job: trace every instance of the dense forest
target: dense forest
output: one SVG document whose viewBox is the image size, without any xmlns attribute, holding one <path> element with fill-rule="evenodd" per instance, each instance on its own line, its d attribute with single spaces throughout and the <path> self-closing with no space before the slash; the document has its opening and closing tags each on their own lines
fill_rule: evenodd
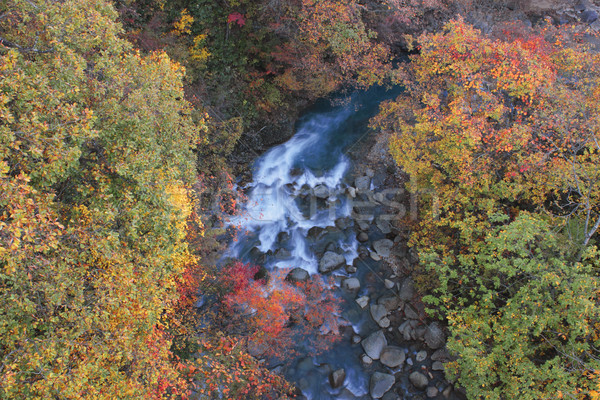
<svg viewBox="0 0 600 400">
<path fill-rule="evenodd" d="M 598 245 L 600 222 L 600 105 L 599 3 L 582 1 L 379 0 L 1 0 L 0 15 L 0 399 L 271 399 L 301 398 L 300 390 L 263 359 L 293 355 L 298 337 L 321 337 L 313 343 L 316 351 L 337 343 L 335 324 L 341 311 L 332 280 L 315 276 L 307 281 L 236 260 L 221 263 L 229 232 L 225 220 L 240 210 L 234 190 L 258 155 L 291 137 L 297 117 L 316 100 L 373 88 L 402 87 L 401 95 L 383 102 L 370 124 L 371 145 L 383 143 L 393 164 L 391 178 L 419 200 L 417 219 L 403 219 L 415 257 L 410 273 L 429 319 L 444 329 L 449 356 L 444 371 L 457 395 L 472 399 L 600 399 L 600 267 Z M 255 356 L 257 346 L 269 349 Z"/>
</svg>

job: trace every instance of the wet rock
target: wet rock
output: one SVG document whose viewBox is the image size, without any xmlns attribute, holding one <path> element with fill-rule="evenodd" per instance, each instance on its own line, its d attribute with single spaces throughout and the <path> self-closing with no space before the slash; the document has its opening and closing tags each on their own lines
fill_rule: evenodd
<svg viewBox="0 0 600 400">
<path fill-rule="evenodd" d="M 384 334 L 382 330 L 373 333 L 363 340 L 361 344 L 367 355 L 371 358 L 375 360 L 379 359 L 383 348 L 387 346 L 387 341 Z"/>
<path fill-rule="evenodd" d="M 364 309 L 368 304 L 369 300 L 369 296 L 364 296 L 360 297 L 355 300 L 360 307 Z"/>
<path fill-rule="evenodd" d="M 445 398 L 449 398 L 452 393 L 452 386 L 450 385 L 443 390 L 442 394 L 444 397 Z"/>
<path fill-rule="evenodd" d="M 411 278 L 406 278 L 403 282 L 400 288 L 399 294 L 399 298 L 405 302 L 411 300 L 414 296 L 415 292 L 414 287 L 414 283 Z"/>
<path fill-rule="evenodd" d="M 379 230 L 384 234 L 388 234 L 391 233 L 391 226 L 389 222 L 389 221 L 378 218 L 376 222 L 376 225 Z"/>
<path fill-rule="evenodd" d="M 429 381 L 427 377 L 423 374 L 421 372 L 415 371 L 416 372 L 412 372 L 409 376 L 409 381 L 418 389 L 424 389 L 429 383 Z"/>
<path fill-rule="evenodd" d="M 373 243 L 373 248 L 377 253 L 379 255 L 383 258 L 385 258 L 389 257 L 391 250 L 393 246 L 393 242 L 391 240 L 387 239 L 382 239 L 374 242 Z"/>
<path fill-rule="evenodd" d="M 348 217 L 344 217 L 336 220 L 335 223 L 336 227 L 340 229 L 340 230 L 344 230 L 352 226 L 352 219 Z"/>
<path fill-rule="evenodd" d="M 368 191 L 370 187 L 370 181 L 371 179 L 367 176 L 360 176 L 362 177 L 357 177 L 355 180 L 355 186 L 358 191 Z"/>
<path fill-rule="evenodd" d="M 315 227 L 310 228 L 307 233 L 307 238 L 315 240 L 321 237 L 325 229 L 321 227 L 313 226 Z"/>
<path fill-rule="evenodd" d="M 361 342 L 362 338 L 358 335 L 353 335 L 352 338 L 352 342 L 353 344 L 357 344 Z"/>
<path fill-rule="evenodd" d="M 342 386 L 344 382 L 346 376 L 346 372 L 343 368 L 332 372 L 329 376 L 329 382 L 332 388 L 336 389 Z"/>
<path fill-rule="evenodd" d="M 395 382 L 395 377 L 392 375 L 379 372 L 375 372 L 371 377 L 370 384 L 370 393 L 372 398 L 376 399 L 380 399 L 387 391 L 391 389 Z"/>
<path fill-rule="evenodd" d="M 385 287 L 388 289 L 392 289 L 394 286 L 395 285 L 394 282 L 388 279 L 385 279 L 384 282 Z"/>
<path fill-rule="evenodd" d="M 415 340 L 424 341 L 424 337 L 427 330 L 427 328 L 425 327 L 418 327 L 414 329 L 414 334 L 413 336 Z"/>
<path fill-rule="evenodd" d="M 353 265 L 346 265 L 346 267 L 345 268 L 347 273 L 352 274 L 356 273 L 357 271 L 357 267 Z"/>
<path fill-rule="evenodd" d="M 291 168 L 289 172 L 289 175 L 292 177 L 296 177 L 301 175 L 305 172 L 300 168 Z"/>
<path fill-rule="evenodd" d="M 428 327 L 424 337 L 426 343 L 429 348 L 433 349 L 437 349 L 441 347 L 445 344 L 445 337 L 443 332 L 439 326 L 436 322 L 432 322 Z"/>
<path fill-rule="evenodd" d="M 366 176 L 370 178 L 372 178 L 376 175 L 375 174 L 374 170 L 370 168 L 366 168 L 365 173 Z"/>
<path fill-rule="evenodd" d="M 323 256 L 320 261 L 319 266 L 319 273 L 325 273 L 330 272 L 343 266 L 346 262 L 344 256 L 337 253 L 331 251 L 327 251 Z"/>
<path fill-rule="evenodd" d="M 439 392 L 437 388 L 433 386 L 431 386 L 427 388 L 426 393 L 427 397 L 430 398 L 435 398 L 438 394 Z"/>
<path fill-rule="evenodd" d="M 284 248 L 279 248 L 275 253 L 275 257 L 278 259 L 286 259 L 290 257 L 291 257 L 291 255 L 290 251 Z"/>
<path fill-rule="evenodd" d="M 370 312 L 372 317 L 375 322 L 379 324 L 379 321 L 383 318 L 387 316 L 388 312 L 388 311 L 385 306 L 377 304 L 372 304 L 370 307 Z"/>
<path fill-rule="evenodd" d="M 361 359 L 363 363 L 363 364 L 367 365 L 367 366 L 372 364 L 373 360 L 372 358 L 365 354 L 364 354 Z"/>
<path fill-rule="evenodd" d="M 348 194 L 351 198 L 355 198 L 356 196 L 356 190 L 355 188 L 350 186 L 346 190 Z"/>
<path fill-rule="evenodd" d="M 410 321 L 407 320 L 402 323 L 398 328 L 398 330 L 402 335 L 404 339 L 404 340 L 409 341 L 413 339 L 412 334 L 413 329 L 410 324 Z"/>
<path fill-rule="evenodd" d="M 367 233 L 365 232 L 361 232 L 357 235 L 357 239 L 358 241 L 363 243 L 368 241 L 369 239 L 369 237 Z"/>
<path fill-rule="evenodd" d="M 425 360 L 427 357 L 427 351 L 423 350 L 421 351 L 419 351 L 416 356 L 416 360 L 417 362 L 421 362 Z"/>
<path fill-rule="evenodd" d="M 277 239 L 278 243 L 282 243 L 287 242 L 290 238 L 290 234 L 289 236 L 288 232 L 281 232 L 277 235 Z"/>
<path fill-rule="evenodd" d="M 434 361 L 431 368 L 435 371 L 442 371 L 444 370 L 444 366 L 442 362 L 438 361 Z"/>
<path fill-rule="evenodd" d="M 330 191 L 328 187 L 324 185 L 317 185 L 313 190 L 315 197 L 323 199 L 328 198 L 330 194 Z"/>
<path fill-rule="evenodd" d="M 366 231 L 368 230 L 370 225 L 369 222 L 368 222 L 364 220 L 357 220 L 356 223 L 358 227 L 361 231 Z"/>
<path fill-rule="evenodd" d="M 382 364 L 388 367 L 392 368 L 396 368 L 400 366 L 404 363 L 405 359 L 405 353 L 403 349 L 399 347 L 393 346 L 386 346 L 382 351 L 380 355 L 380 360 Z"/>
<path fill-rule="evenodd" d="M 381 256 L 378 253 L 374 252 L 370 252 L 370 257 L 375 261 L 379 261 L 381 260 Z"/>
<path fill-rule="evenodd" d="M 384 203 L 385 201 L 385 196 L 382 192 L 378 192 L 373 195 L 373 199 L 377 202 L 380 203 Z"/>
<path fill-rule="evenodd" d="M 347 290 L 352 291 L 360 289 L 360 281 L 356 278 L 352 277 L 352 278 L 345 279 L 342 284 L 342 287 Z"/>
<path fill-rule="evenodd" d="M 303 282 L 308 280 L 310 276 L 308 272 L 307 271 L 303 269 L 298 267 L 299 268 L 295 268 L 286 276 L 286 280 L 287 280 L 291 282 Z"/>
</svg>

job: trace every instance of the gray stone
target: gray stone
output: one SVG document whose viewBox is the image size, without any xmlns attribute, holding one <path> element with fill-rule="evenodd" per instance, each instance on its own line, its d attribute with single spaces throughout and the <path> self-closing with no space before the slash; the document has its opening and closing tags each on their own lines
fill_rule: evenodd
<svg viewBox="0 0 600 400">
<path fill-rule="evenodd" d="M 377 322 L 380 327 L 383 328 L 387 328 L 389 327 L 391 323 L 389 319 L 387 317 L 383 317 L 382 319 Z"/>
<path fill-rule="evenodd" d="M 320 261 L 319 266 L 319 272 L 326 273 L 334 270 L 343 266 L 346 262 L 345 257 L 335 252 L 327 251 L 323 256 Z"/>
<path fill-rule="evenodd" d="M 385 346 L 387 346 L 387 340 L 382 330 L 373 333 L 363 340 L 361 344 L 366 353 L 370 358 L 375 360 L 379 359 L 382 351 Z"/>
<path fill-rule="evenodd" d="M 395 392 L 388 391 L 382 398 L 382 400 L 401 400 L 398 394 L 394 393 Z"/>
<path fill-rule="evenodd" d="M 427 357 L 427 351 L 423 350 L 422 350 L 418 352 L 416 356 L 416 360 L 417 362 L 421 362 L 425 360 Z"/>
<path fill-rule="evenodd" d="M 351 226 L 352 224 L 352 220 L 348 217 L 342 217 L 344 218 L 340 218 L 335 221 L 335 226 L 342 230 L 344 230 Z"/>
<path fill-rule="evenodd" d="M 363 364 L 367 365 L 371 365 L 373 361 L 373 359 L 367 355 L 365 354 L 364 353 L 361 359 L 363 363 Z"/>
<path fill-rule="evenodd" d="M 375 261 L 379 261 L 381 260 L 381 256 L 375 252 L 371 251 L 370 253 L 370 257 Z"/>
<path fill-rule="evenodd" d="M 384 282 L 385 287 L 388 289 L 392 289 L 394 286 L 394 282 L 388 279 L 385 279 Z"/>
<path fill-rule="evenodd" d="M 353 265 L 346 265 L 346 269 L 345 267 L 347 273 L 352 274 L 357 272 L 357 267 Z"/>
<path fill-rule="evenodd" d="M 381 353 L 380 358 L 381 363 L 388 367 L 392 368 L 396 368 L 400 366 L 404 363 L 406 357 L 403 349 L 395 346 L 388 346 L 383 349 Z"/>
<path fill-rule="evenodd" d="M 418 320 L 419 319 L 419 315 L 418 314 L 413 307 L 413 306 L 407 303 L 404 308 L 404 311 L 406 318 L 414 320 Z"/>
<path fill-rule="evenodd" d="M 375 172 L 370 168 L 366 168 L 365 173 L 365 175 L 369 177 L 369 178 L 373 178 L 375 174 Z"/>
<path fill-rule="evenodd" d="M 363 231 L 362 231 L 357 235 L 357 239 L 358 241 L 363 243 L 368 241 L 369 239 L 369 237 L 367 233 Z"/>
<path fill-rule="evenodd" d="M 440 361 L 434 361 L 432 365 L 432 370 L 437 371 L 442 371 L 444 370 L 444 366 L 442 362 Z"/>
<path fill-rule="evenodd" d="M 380 399 L 395 383 L 395 377 L 392 375 L 379 372 L 375 372 L 371 377 L 370 384 L 370 393 L 372 398 L 376 399 Z"/>
<path fill-rule="evenodd" d="M 399 295 L 400 299 L 406 302 L 407 301 L 411 300 L 414 296 L 415 292 L 414 287 L 414 283 L 411 278 L 408 278 L 403 281 L 401 286 L 400 288 Z"/>
<path fill-rule="evenodd" d="M 387 310 L 389 312 L 395 311 L 399 306 L 400 304 L 400 299 L 396 296 L 382 296 L 377 300 L 377 304 L 383 305 Z"/>
<path fill-rule="evenodd" d="M 431 386 L 427 388 L 426 393 L 427 397 L 430 398 L 435 398 L 438 394 L 439 392 L 437 388 L 433 386 Z"/>
<path fill-rule="evenodd" d="M 403 335 L 404 339 L 404 340 L 408 341 L 412 339 L 412 328 L 410 324 L 410 321 L 406 320 L 408 321 L 404 321 L 398 328 L 398 331 Z"/>
<path fill-rule="evenodd" d="M 386 258 L 389 257 L 391 250 L 393 246 L 393 242 L 391 240 L 387 239 L 382 239 L 374 242 L 373 243 L 373 248 L 382 258 Z"/>
<path fill-rule="evenodd" d="M 424 389 L 429 383 L 429 381 L 427 377 L 423 374 L 421 372 L 415 371 L 416 372 L 412 372 L 409 376 L 409 381 L 418 389 Z"/>
<path fill-rule="evenodd" d="M 343 368 L 332 372 L 329 376 L 329 380 L 331 387 L 335 389 L 341 387 L 343 384 L 346 376 L 346 372 Z"/>
<path fill-rule="evenodd" d="M 370 178 L 367 176 L 360 176 L 362 177 L 357 177 L 355 180 L 355 186 L 358 191 L 368 191 L 370 188 Z"/>
<path fill-rule="evenodd" d="M 391 226 L 389 222 L 389 221 L 378 218 L 376 222 L 376 225 L 377 227 L 382 233 L 387 235 L 387 234 L 391 233 Z"/>
<path fill-rule="evenodd" d="M 432 349 L 437 349 L 442 347 L 445 343 L 445 337 L 443 332 L 439 326 L 436 322 L 432 322 L 428 327 L 424 337 L 426 344 Z"/>
<path fill-rule="evenodd" d="M 356 196 L 356 189 L 353 187 L 348 187 L 347 190 L 348 195 L 352 198 L 355 198 Z"/>
<path fill-rule="evenodd" d="M 357 227 L 358 225 L 359 230 L 363 231 L 367 231 L 368 230 L 370 225 L 367 221 L 361 220 L 357 220 L 356 223 Z"/>
<path fill-rule="evenodd" d="M 286 280 L 293 282 L 303 282 L 308 280 L 310 276 L 308 272 L 307 271 L 303 269 L 298 267 L 299 268 L 295 268 L 286 276 Z"/>
<path fill-rule="evenodd" d="M 444 397 L 445 398 L 449 398 L 452 393 L 452 386 L 450 385 L 443 390 L 442 394 Z"/>
<path fill-rule="evenodd" d="M 361 342 L 362 338 L 358 335 L 353 335 L 352 339 L 352 343 L 355 344 L 357 344 Z"/>
<path fill-rule="evenodd" d="M 384 305 L 374 304 L 373 303 L 370 307 L 370 312 L 373 319 L 377 324 L 378 322 L 388 314 L 388 311 Z"/>
<path fill-rule="evenodd" d="M 311 228 L 310 228 L 307 233 L 307 238 L 315 240 L 320 238 L 325 230 L 324 228 L 316 226 L 315 226 Z"/>
<path fill-rule="evenodd" d="M 360 289 L 360 282 L 357 278 L 351 277 L 353 278 L 348 278 L 343 281 L 342 286 L 345 290 L 352 291 Z"/>
<path fill-rule="evenodd" d="M 364 296 L 360 297 L 355 300 L 360 307 L 364 309 L 368 304 L 369 300 L 369 296 Z"/>
<path fill-rule="evenodd" d="M 596 11 L 590 10 L 585 10 L 581 15 L 581 20 L 586 23 L 591 23 L 597 20 L 598 20 L 598 14 Z"/>
<path fill-rule="evenodd" d="M 314 188 L 313 192 L 316 197 L 324 199 L 329 197 L 330 193 L 330 191 L 328 187 L 324 185 L 319 185 Z"/>
<path fill-rule="evenodd" d="M 437 350 L 432 354 L 431 359 L 434 361 L 446 361 L 450 360 L 450 355 L 447 349 L 443 348 L 438 350 Z"/>
</svg>

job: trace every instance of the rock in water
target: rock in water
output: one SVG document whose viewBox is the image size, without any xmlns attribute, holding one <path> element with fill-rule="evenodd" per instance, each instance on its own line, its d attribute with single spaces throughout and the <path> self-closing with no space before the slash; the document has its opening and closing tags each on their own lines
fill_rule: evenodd
<svg viewBox="0 0 600 400">
<path fill-rule="evenodd" d="M 375 360 L 379 359 L 383 348 L 387 346 L 387 341 L 384 334 L 382 330 L 373 333 L 366 338 L 361 342 L 362 346 L 366 353 L 370 358 Z"/>
<path fill-rule="evenodd" d="M 371 377 L 370 384 L 370 391 L 371 397 L 375 399 L 379 399 L 394 385 L 395 381 L 395 377 L 392 375 L 379 372 L 375 372 Z"/>
<path fill-rule="evenodd" d="M 351 277 L 353 278 L 348 278 L 343 281 L 342 286 L 345 290 L 351 291 L 358 290 L 360 287 L 360 282 L 357 278 Z"/>
<path fill-rule="evenodd" d="M 369 190 L 370 186 L 370 178 L 367 176 L 362 176 L 355 179 L 355 186 L 358 191 L 364 191 L 362 192 Z"/>
<path fill-rule="evenodd" d="M 309 273 L 305 270 L 301 268 L 295 268 L 287 275 L 286 280 L 287 280 L 291 282 L 303 282 L 309 279 Z"/>
<path fill-rule="evenodd" d="M 403 349 L 395 346 L 388 346 L 383 349 L 381 353 L 380 358 L 381 363 L 390 368 L 396 368 L 400 366 L 404 363 L 405 359 L 405 353 Z"/>
<path fill-rule="evenodd" d="M 318 198 L 328 198 L 330 194 L 329 188 L 327 186 L 323 185 L 319 185 L 315 187 L 313 191 L 314 195 Z"/>
<path fill-rule="evenodd" d="M 337 253 L 331 251 L 327 251 L 323 256 L 320 261 L 319 266 L 319 273 L 325 273 L 330 272 L 345 265 L 346 261 L 344 257 Z"/>
<path fill-rule="evenodd" d="M 343 368 L 332 372 L 329 376 L 329 380 L 331 387 L 335 389 L 338 388 L 343 385 L 346 376 L 346 372 Z"/>
</svg>

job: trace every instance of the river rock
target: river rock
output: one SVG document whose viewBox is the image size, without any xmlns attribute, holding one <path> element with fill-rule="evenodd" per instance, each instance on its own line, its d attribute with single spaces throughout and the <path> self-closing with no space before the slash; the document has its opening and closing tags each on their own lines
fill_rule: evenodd
<svg viewBox="0 0 600 400">
<path fill-rule="evenodd" d="M 286 259 L 290 257 L 291 257 L 291 255 L 290 251 L 284 248 L 278 248 L 274 255 L 278 259 Z"/>
<path fill-rule="evenodd" d="M 375 360 L 379 359 L 382 351 L 385 346 L 387 346 L 387 341 L 384 334 L 382 330 L 373 333 L 366 338 L 361 342 L 362 346 L 366 353 L 370 358 Z"/>
<path fill-rule="evenodd" d="M 305 270 L 301 268 L 297 267 L 298 268 L 294 268 L 286 277 L 286 281 L 287 280 L 291 282 L 303 282 L 308 280 L 310 276 L 308 272 Z"/>
<path fill-rule="evenodd" d="M 357 236 L 357 240 L 362 243 L 367 242 L 369 239 L 369 237 L 367 233 L 363 231 L 361 231 Z"/>
<path fill-rule="evenodd" d="M 357 278 L 351 277 L 353 278 L 348 278 L 343 281 L 342 286 L 345 290 L 352 291 L 360 289 L 360 282 Z"/>
<path fill-rule="evenodd" d="M 438 361 L 434 361 L 432 364 L 432 370 L 437 371 L 442 371 L 444 370 L 444 366 L 442 362 Z"/>
<path fill-rule="evenodd" d="M 355 186 L 358 191 L 368 191 L 370 187 L 370 178 L 367 176 L 360 176 L 362 177 L 357 177 L 355 180 Z"/>
<path fill-rule="evenodd" d="M 447 361 L 451 359 L 450 355 L 447 349 L 444 348 L 436 350 L 432 355 L 431 358 L 434 361 Z"/>
<path fill-rule="evenodd" d="M 363 363 L 363 364 L 367 365 L 367 366 L 372 364 L 373 360 L 373 359 L 366 354 L 363 354 L 362 358 L 361 359 Z"/>
<path fill-rule="evenodd" d="M 378 218 L 376 222 L 376 225 L 377 227 L 382 233 L 387 235 L 387 234 L 391 233 L 391 226 L 389 222 L 389 221 Z"/>
<path fill-rule="evenodd" d="M 379 399 L 394 385 L 395 381 L 395 377 L 392 375 L 379 372 L 375 372 L 371 377 L 370 384 L 370 391 L 371 397 L 375 399 Z"/>
<path fill-rule="evenodd" d="M 411 278 L 406 278 L 402 283 L 399 293 L 399 298 L 405 302 L 411 300 L 414 296 L 415 292 L 414 287 L 414 283 Z"/>
<path fill-rule="evenodd" d="M 411 325 L 409 320 L 405 320 L 398 328 L 398 330 L 403 336 L 406 341 L 409 341 L 413 339 L 413 334 L 412 336 L 413 329 Z"/>
<path fill-rule="evenodd" d="M 429 381 L 427 377 L 423 374 L 421 372 L 415 371 L 410 374 L 409 377 L 410 382 L 418 389 L 424 389 L 429 383 Z"/>
<path fill-rule="evenodd" d="M 352 226 L 352 219 L 348 217 L 342 217 L 344 218 L 340 218 L 335 221 L 335 226 L 339 228 L 340 230 L 344 230 Z"/>
<path fill-rule="evenodd" d="M 282 243 L 287 242 L 290 238 L 290 236 L 288 232 L 281 232 L 277 235 L 277 239 L 278 243 Z"/>
<path fill-rule="evenodd" d="M 369 229 L 370 223 L 365 220 L 360 219 L 356 221 L 356 225 L 358 226 L 359 230 L 363 231 L 367 231 Z"/>
<path fill-rule="evenodd" d="M 421 362 L 425 360 L 427 357 L 427 351 L 423 350 L 420 350 L 416 355 L 416 360 L 417 362 Z"/>
<path fill-rule="evenodd" d="M 427 346 L 434 350 L 442 347 L 445 343 L 445 337 L 443 332 L 439 326 L 436 322 L 432 322 L 428 327 L 424 337 Z"/>
<path fill-rule="evenodd" d="M 356 190 L 355 188 L 350 186 L 351 187 L 347 187 L 347 191 L 348 195 L 352 198 L 355 198 L 356 196 Z"/>
<path fill-rule="evenodd" d="M 391 296 L 387 295 L 389 296 L 384 296 L 380 297 L 377 301 L 377 305 L 378 304 L 382 305 L 387 309 L 388 313 L 394 311 L 399 307 L 401 302 L 399 298 L 396 296 Z"/>
<path fill-rule="evenodd" d="M 389 391 L 380 399 L 385 400 L 401 400 L 401 399 L 398 394 L 397 394 L 393 392 Z"/>
<path fill-rule="evenodd" d="M 328 198 L 330 194 L 330 191 L 328 187 L 324 185 L 318 185 L 314 188 L 313 192 L 315 196 L 315 197 L 323 199 Z"/>
<path fill-rule="evenodd" d="M 307 233 L 307 238 L 315 240 L 321 237 L 323 233 L 325 230 L 324 228 L 316 226 L 310 228 Z"/>
<path fill-rule="evenodd" d="M 370 312 L 372 317 L 375 322 L 379 324 L 379 321 L 383 318 L 387 316 L 388 312 L 388 311 L 384 305 L 374 304 L 373 303 L 370 307 Z"/>
<path fill-rule="evenodd" d="M 404 308 L 405 317 L 412 320 L 417 320 L 419 319 L 419 315 L 418 314 L 412 305 L 407 303 Z"/>
<path fill-rule="evenodd" d="M 360 307 L 364 309 L 368 304 L 369 300 L 369 296 L 364 296 L 360 297 L 355 300 Z"/>
<path fill-rule="evenodd" d="M 400 366 L 404 363 L 405 359 L 405 353 L 403 349 L 399 347 L 393 346 L 386 346 L 382 351 L 380 355 L 380 359 L 381 363 L 390 368 L 396 368 Z"/>
<path fill-rule="evenodd" d="M 392 289 L 394 286 L 394 282 L 388 279 L 385 279 L 384 282 L 385 287 L 388 289 Z"/>
<path fill-rule="evenodd" d="M 373 178 L 375 175 L 375 173 L 373 169 L 367 167 L 365 170 L 365 175 L 370 178 Z"/>
<path fill-rule="evenodd" d="M 387 239 L 382 239 L 373 242 L 373 248 L 377 253 L 379 255 L 383 258 L 385 258 L 389 257 L 391 250 L 393 246 L 393 242 L 391 240 Z"/>
<path fill-rule="evenodd" d="M 346 262 L 345 257 L 337 253 L 331 251 L 327 251 L 323 256 L 320 261 L 319 266 L 319 273 L 325 273 L 330 272 L 343 266 Z"/>
<path fill-rule="evenodd" d="M 437 388 L 433 386 L 431 386 L 427 388 L 426 393 L 427 397 L 430 398 L 435 398 L 438 394 L 439 392 Z"/>
<path fill-rule="evenodd" d="M 598 18 L 598 14 L 596 11 L 590 10 L 585 10 L 581 15 L 581 20 L 586 23 L 591 23 L 597 20 Z"/>
<path fill-rule="evenodd" d="M 376 252 L 372 251 L 370 253 L 370 257 L 375 261 L 379 261 L 381 260 L 381 256 Z"/>
<path fill-rule="evenodd" d="M 387 328 L 390 326 L 391 322 L 388 317 L 383 317 L 382 319 L 378 321 L 378 325 L 382 328 Z"/>
<path fill-rule="evenodd" d="M 335 389 L 338 388 L 343 385 L 346 375 L 346 371 L 342 368 L 332 372 L 329 376 L 329 380 L 331 387 Z"/>
</svg>

